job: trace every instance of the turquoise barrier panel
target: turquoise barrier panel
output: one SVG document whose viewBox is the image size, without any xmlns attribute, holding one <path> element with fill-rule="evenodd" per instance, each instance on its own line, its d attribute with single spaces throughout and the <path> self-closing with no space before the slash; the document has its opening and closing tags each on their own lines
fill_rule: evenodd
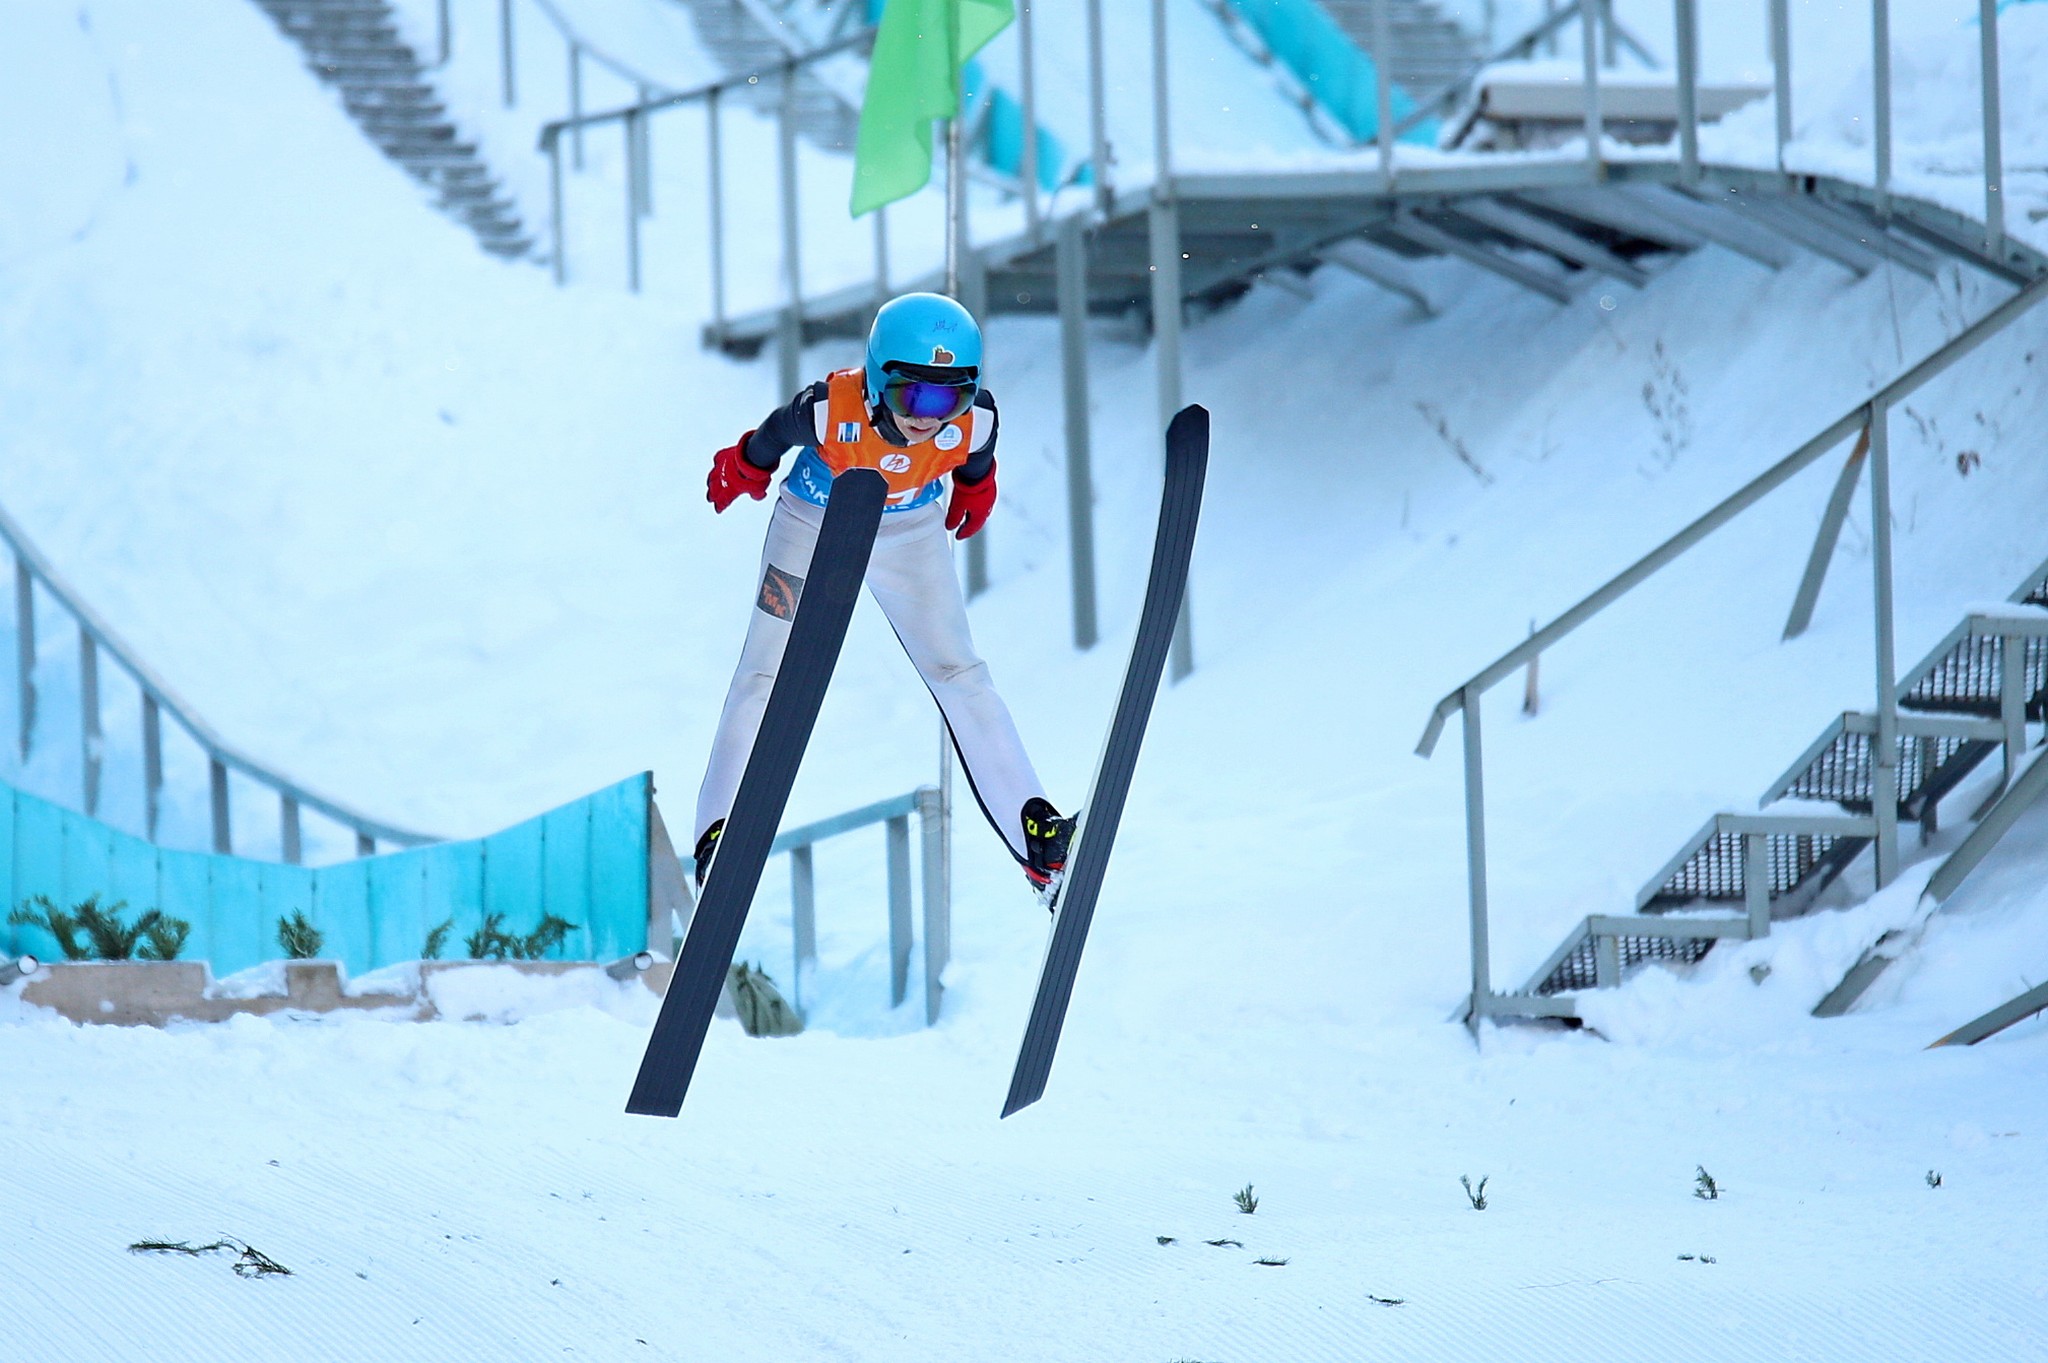
<svg viewBox="0 0 2048 1363">
<path fill-rule="evenodd" d="M 15 954 L 11 941 L 13 930 L 5 923 L 6 913 L 21 901 L 14 891 L 15 867 L 15 791 L 0 785 L 0 943 L 8 943 L 9 954 Z"/>
<path fill-rule="evenodd" d="M 1377 68 L 1371 56 L 1359 48 L 1315 0 L 1228 0 L 1286 67 L 1314 93 L 1316 99 L 1358 142 L 1369 142 L 1378 138 Z M 1391 110 L 1397 123 L 1416 109 L 1410 93 L 1397 86 L 1391 92 Z M 1408 132 L 1402 141 L 1434 145 L 1437 137 L 1438 123 L 1431 118 Z"/>
<path fill-rule="evenodd" d="M 410 950 L 412 955 L 424 955 L 425 937 L 444 922 L 451 924 L 438 954 L 445 959 L 463 955 L 462 938 L 481 925 L 485 861 L 483 856 L 469 844 L 440 844 L 418 849 L 422 867 L 423 901 L 430 906 L 419 943 Z M 403 954 L 395 959 L 411 959 Z"/>
<path fill-rule="evenodd" d="M 212 959 L 212 945 L 224 935 L 216 917 L 225 917 L 225 913 L 216 914 L 211 887 L 212 854 L 156 849 L 151 847 L 157 863 L 157 898 L 154 904 L 167 915 L 191 923 L 192 932 L 183 955 L 191 959 Z"/>
<path fill-rule="evenodd" d="M 591 959 L 614 959 L 645 948 L 649 894 L 649 847 L 653 791 L 651 779 L 644 775 L 595 794 L 586 802 L 590 812 L 588 892 L 592 909 L 586 921 Z M 639 914 L 637 920 L 613 906 L 633 906 Z"/>
<path fill-rule="evenodd" d="M 543 909 L 576 926 L 565 937 L 562 950 L 571 955 L 583 955 L 592 936 L 588 913 L 591 812 L 587 802 L 542 816 L 541 831 Z"/>
<path fill-rule="evenodd" d="M 370 919 L 369 858 L 323 867 L 315 880 L 315 912 L 309 915 L 324 936 L 323 955 L 342 962 L 354 974 L 383 964 L 370 955 L 373 936 Z"/>
<path fill-rule="evenodd" d="M 367 958 L 382 962 L 418 959 L 433 925 L 449 915 L 445 913 L 436 916 L 427 896 L 426 859 L 421 850 L 410 850 L 367 860 L 371 936 Z"/>
<path fill-rule="evenodd" d="M 210 960 L 217 975 L 227 975 L 285 955 L 276 938 L 275 917 L 264 914 L 263 863 L 224 855 L 208 858 L 213 934 L 205 949 L 205 959 Z M 185 954 L 197 960 L 201 955 L 189 945 Z"/>
<path fill-rule="evenodd" d="M 0 892 L 8 909 L 43 894 L 65 910 L 96 894 L 104 905 L 125 900 L 129 920 L 152 907 L 191 925 L 183 957 L 209 961 L 219 976 L 281 958 L 278 921 L 301 910 L 324 936 L 322 956 L 340 961 L 352 975 L 421 956 L 428 934 L 443 921 L 453 924 L 442 956 L 464 957 L 463 938 L 480 927 L 486 910 L 504 913 L 503 930 L 514 935 L 531 933 L 549 910 L 579 926 L 552 958 L 610 959 L 645 947 L 650 776 L 643 773 L 489 838 L 442 844 L 314 869 L 160 847 L 45 801 L 0 785 Z M 0 923 L 0 950 L 61 960 L 58 942 L 42 929 Z"/>
</svg>

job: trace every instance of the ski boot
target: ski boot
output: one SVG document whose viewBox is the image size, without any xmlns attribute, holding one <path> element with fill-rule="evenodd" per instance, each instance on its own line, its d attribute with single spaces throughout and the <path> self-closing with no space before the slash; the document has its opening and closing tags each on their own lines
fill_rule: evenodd
<svg viewBox="0 0 2048 1363">
<path fill-rule="evenodd" d="M 1033 888 L 1042 893 L 1052 885 L 1056 875 L 1064 869 L 1069 845 L 1075 826 L 1074 818 L 1062 816 L 1044 797 L 1034 796 L 1026 801 L 1022 809 L 1022 822 L 1025 836 L 1026 852 L 1023 869 Z"/>
<path fill-rule="evenodd" d="M 695 866 L 695 881 L 697 888 L 701 890 L 708 874 L 723 828 L 725 819 L 718 819 L 711 824 L 696 843 L 693 854 Z"/>
</svg>

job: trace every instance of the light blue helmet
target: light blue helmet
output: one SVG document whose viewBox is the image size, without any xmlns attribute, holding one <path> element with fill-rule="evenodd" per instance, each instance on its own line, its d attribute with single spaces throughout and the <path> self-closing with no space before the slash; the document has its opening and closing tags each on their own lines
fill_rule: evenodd
<svg viewBox="0 0 2048 1363">
<path fill-rule="evenodd" d="M 982 361 L 982 340 L 979 327 L 967 309 L 951 298 L 936 293 L 914 292 L 895 297 L 878 310 L 868 338 L 865 363 L 865 392 L 871 406 L 880 403 L 891 365 L 924 377 L 939 378 L 944 371 L 956 371 L 955 379 L 979 380 Z"/>
</svg>

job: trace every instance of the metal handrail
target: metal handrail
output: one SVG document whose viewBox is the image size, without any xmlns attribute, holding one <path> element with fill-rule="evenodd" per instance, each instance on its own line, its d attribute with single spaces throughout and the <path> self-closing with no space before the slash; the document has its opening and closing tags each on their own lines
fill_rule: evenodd
<svg viewBox="0 0 2048 1363">
<path fill-rule="evenodd" d="M 873 27 L 868 27 L 809 52 L 766 64 L 756 70 L 730 75 L 698 87 L 625 106 L 553 120 L 543 125 L 538 138 L 538 150 L 550 153 L 557 137 L 564 131 L 646 116 L 659 111 L 721 96 L 727 91 L 758 83 L 759 76 L 766 71 L 789 73 L 856 48 L 871 45 L 876 31 Z"/>
<path fill-rule="evenodd" d="M 2048 276 L 2014 294 L 1954 338 L 1939 347 L 1772 466 L 1556 618 L 1446 694 L 1435 707 L 1416 750 L 1420 756 L 1430 756 L 1450 715 L 1462 707 L 1466 696 L 1482 693 L 1573 631 L 1677 557 L 1869 423 L 1872 410 L 1890 407 L 1919 389 L 2048 296 Z"/>
<path fill-rule="evenodd" d="M 887 871 L 892 1007 L 902 1004 L 906 996 L 912 939 L 909 816 L 918 815 L 925 946 L 924 985 L 927 1026 L 937 1020 L 942 992 L 941 976 L 950 955 L 950 883 L 946 872 L 946 805 L 939 787 L 922 788 L 779 833 L 771 845 L 770 855 L 786 852 L 791 855 L 793 1002 L 801 1015 L 807 967 L 816 963 L 816 931 L 814 847 L 817 843 L 880 823 L 887 827 Z"/>
<path fill-rule="evenodd" d="M 286 861 L 299 860 L 297 812 L 308 807 L 356 832 L 358 854 L 373 852 L 377 841 L 412 847 L 441 839 L 373 819 L 263 765 L 226 741 L 136 655 L 69 585 L 5 510 L 0 508 L 0 536 L 16 559 L 17 690 L 21 712 L 20 746 L 25 760 L 32 740 L 35 705 L 32 673 L 36 652 L 30 592 L 36 582 L 74 619 L 81 633 L 81 693 L 86 702 L 83 726 L 87 815 L 96 813 L 100 736 L 97 707 L 97 655 L 103 651 L 135 681 L 143 695 L 147 835 L 154 840 L 158 791 L 161 785 L 160 717 L 167 713 L 206 753 L 213 770 L 213 834 L 215 851 L 230 852 L 225 774 L 232 769 L 275 791 L 281 799 Z"/>
</svg>

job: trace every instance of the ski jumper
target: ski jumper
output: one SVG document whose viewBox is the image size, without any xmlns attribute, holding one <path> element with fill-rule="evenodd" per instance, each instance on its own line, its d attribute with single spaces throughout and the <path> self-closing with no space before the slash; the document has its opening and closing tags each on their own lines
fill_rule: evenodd
<svg viewBox="0 0 2048 1363">
<path fill-rule="evenodd" d="M 694 836 L 699 838 L 730 810 L 783 654 L 834 475 L 851 467 L 878 468 L 890 488 L 865 582 L 943 714 L 970 787 L 985 816 L 1020 862 L 1027 858 L 1021 807 L 1043 790 L 986 664 L 975 651 L 944 525 L 945 478 L 958 468 L 971 481 L 992 467 L 998 422 L 994 400 L 984 388 L 970 408 L 927 440 L 907 447 L 884 439 L 866 403 L 861 370 L 856 367 L 814 384 L 772 415 L 746 443 L 742 457 L 760 469 L 773 470 L 791 447 L 802 447 L 775 502 L 766 536 L 753 611 L 739 662 L 724 704 L 698 801 Z"/>
</svg>

